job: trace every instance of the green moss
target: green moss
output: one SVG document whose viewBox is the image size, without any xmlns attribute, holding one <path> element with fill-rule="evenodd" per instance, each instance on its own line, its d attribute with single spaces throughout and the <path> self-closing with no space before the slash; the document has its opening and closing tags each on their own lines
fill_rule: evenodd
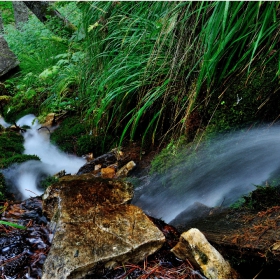
<svg viewBox="0 0 280 280">
<path fill-rule="evenodd" d="M 4 24 L 5 25 L 14 23 L 14 13 L 12 3 L 12 1 L 1 1 L 0 3 L 0 7 L 2 19 Z"/>
<path fill-rule="evenodd" d="M 60 147 L 60 149 L 64 151 L 69 153 L 76 154 L 77 152 L 77 141 L 80 137 L 86 133 L 86 125 L 80 121 L 78 117 L 70 117 L 66 119 L 65 119 L 55 131 L 51 135 L 51 141 Z"/>
<path fill-rule="evenodd" d="M 201 251 L 198 251 L 199 256 L 203 264 L 207 264 L 208 260 L 208 258 L 206 254 Z"/>
<path fill-rule="evenodd" d="M 12 124 L 13 123 L 18 120 L 22 117 L 26 115 L 31 114 L 37 115 L 38 114 L 38 110 L 36 107 L 32 107 L 26 108 L 27 105 L 23 103 L 18 103 L 20 104 L 10 106 L 6 106 L 4 112 L 4 118 L 6 121 L 7 122 Z"/>
<path fill-rule="evenodd" d="M 28 155 L 22 154 L 24 150 L 23 141 L 24 141 L 23 136 L 15 132 L 11 131 L 3 131 L 0 135 L 0 168 L 6 168 L 12 164 L 15 163 L 20 163 L 24 162 L 28 160 L 40 160 L 39 156 L 33 155 Z"/>
<path fill-rule="evenodd" d="M 204 115 L 204 122 L 206 126 L 212 115 L 211 122 L 207 128 L 207 132 L 223 132 L 244 127 L 256 123 L 274 121 L 278 116 L 278 110 L 280 102 L 280 97 L 277 93 L 279 88 L 278 79 L 276 79 L 277 67 L 277 61 L 272 61 L 264 67 L 260 63 L 256 65 L 254 70 L 250 76 L 245 75 L 232 77 L 224 86 L 224 87 L 217 90 L 210 96 L 208 106 L 201 106 L 201 115 Z"/>
<path fill-rule="evenodd" d="M 4 200 L 5 199 L 5 195 L 7 188 L 6 186 L 4 177 L 2 173 L 0 171 L 0 200 Z"/>
<path fill-rule="evenodd" d="M 280 185 L 275 187 L 271 186 L 256 186 L 256 190 L 253 191 L 247 195 L 241 198 L 230 207 L 232 208 L 238 209 L 243 208 L 244 208 L 252 210 L 262 211 L 270 207 L 276 206 L 280 205 Z"/>
<path fill-rule="evenodd" d="M 155 156 L 151 163 L 151 168 L 150 173 L 152 174 L 156 173 L 161 174 L 165 174 L 170 171 L 171 168 L 183 162 L 185 162 L 189 160 L 192 160 L 192 155 L 193 155 L 192 151 L 193 143 L 187 143 L 186 137 L 182 137 L 177 140 L 171 140 L 169 144 L 163 149 L 161 151 L 158 155 Z M 182 151 L 183 150 L 186 152 L 182 153 Z"/>
<path fill-rule="evenodd" d="M 110 149 L 110 144 L 112 141 L 112 137 L 108 136 L 95 136 L 91 134 L 89 125 L 85 122 L 81 122 L 79 118 L 75 116 L 76 117 L 70 117 L 64 120 L 60 126 L 51 135 L 51 141 L 60 147 L 60 149 L 67 153 L 76 154 L 79 156 L 83 155 L 87 153 L 92 153 L 96 156 L 98 156 Z"/>
<path fill-rule="evenodd" d="M 51 185 L 59 181 L 59 179 L 53 176 L 47 176 L 47 177 L 42 179 L 40 182 L 40 186 L 44 189 L 46 189 Z"/>
<path fill-rule="evenodd" d="M 12 156 L 6 159 L 2 159 L 0 162 L 1 169 L 2 168 L 6 168 L 15 163 L 21 163 L 30 160 L 40 160 L 40 159 L 38 156 L 34 155 L 32 155 L 18 154 L 13 156 Z"/>
<path fill-rule="evenodd" d="M 22 154 L 24 150 L 23 141 L 24 141 L 23 136 L 15 132 L 11 131 L 5 131 L 0 134 L 0 162 L 4 160 L 9 159 L 8 158 L 18 154 Z"/>
</svg>

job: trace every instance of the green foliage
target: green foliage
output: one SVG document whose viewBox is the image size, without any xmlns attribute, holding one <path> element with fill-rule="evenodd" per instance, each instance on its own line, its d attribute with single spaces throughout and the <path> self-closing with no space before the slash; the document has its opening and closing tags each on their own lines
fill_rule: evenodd
<svg viewBox="0 0 280 280">
<path fill-rule="evenodd" d="M 14 104 L 15 101 L 13 101 L 13 105 L 12 106 L 10 105 L 5 107 L 6 109 L 3 115 L 3 116 L 8 123 L 13 123 L 18 120 L 22 117 L 28 114 L 32 114 L 37 115 L 38 111 L 38 108 L 32 107 L 26 108 L 26 104 L 23 102 L 27 100 L 25 99 L 23 99 L 25 100 L 18 104 Z"/>
<path fill-rule="evenodd" d="M 141 132 L 137 131 L 143 117 L 150 125 L 144 124 L 142 132 L 146 137 L 148 130 L 152 131 L 151 137 L 155 138 L 156 129 L 158 121 L 162 114 L 163 106 L 167 106 L 168 101 L 162 104 L 167 89 L 171 86 L 169 73 L 173 70 L 170 63 L 173 58 L 170 49 L 173 45 L 175 20 L 174 15 L 168 12 L 173 9 L 174 4 L 165 2 L 151 3 L 146 2 L 128 3 L 92 2 L 90 5 L 84 4 L 82 8 L 84 12 L 84 29 L 88 31 L 86 41 L 88 45 L 87 62 L 82 70 L 85 78 L 80 87 L 82 97 L 88 104 L 86 114 L 87 118 L 93 120 L 93 124 L 98 131 L 109 130 L 117 134 L 123 132 L 121 139 L 129 132 L 132 139 Z M 105 20 L 100 19 L 106 14 Z"/>
<path fill-rule="evenodd" d="M 4 200 L 5 199 L 5 195 L 7 188 L 5 181 L 5 179 L 2 173 L 0 171 L 0 200 Z"/>
<path fill-rule="evenodd" d="M 4 221 L 0 220 L 0 224 L 5 225 L 7 225 L 15 228 L 22 229 L 26 229 L 26 227 L 15 223 Z"/>
<path fill-rule="evenodd" d="M 21 62 L 20 66 L 21 70 L 20 76 L 16 76 L 6 82 L 9 86 L 13 97 L 11 104 L 6 109 L 13 115 L 26 108 L 27 103 L 43 114 L 50 111 L 54 112 L 71 111 L 75 111 L 79 102 L 75 90 L 80 79 L 79 65 L 84 56 L 81 50 L 82 46 L 76 44 L 72 41 L 55 35 L 33 15 L 20 31 L 11 26 L 7 28 L 5 37 L 8 42 L 10 47 L 18 57 Z M 71 15 L 71 19 L 77 23 L 81 13 L 77 13 L 76 2 L 67 3 L 58 9 L 64 14 Z M 55 19 L 50 19 L 47 24 L 55 25 Z"/>
<path fill-rule="evenodd" d="M 4 25 L 6 25 L 14 23 L 14 13 L 13 8 L 12 1 L 0 1 L 0 9 L 2 18 Z"/>
<path fill-rule="evenodd" d="M 8 41 L 10 47 L 18 57 L 21 62 L 20 66 L 21 70 L 20 76 L 13 77 L 8 83 L 13 85 L 12 90 L 13 99 L 8 109 L 13 113 L 14 111 L 18 112 L 26 108 L 26 103 L 36 108 L 43 107 L 45 101 L 49 99 L 55 99 L 56 104 L 57 95 L 60 96 L 60 92 L 56 93 L 56 89 L 53 85 L 56 78 L 63 74 L 64 65 L 61 65 L 61 58 L 59 55 L 66 53 L 68 48 L 68 41 L 53 34 L 34 16 L 23 26 L 21 32 L 12 27 L 7 28 L 6 40 Z M 67 56 L 71 57 L 71 52 Z"/>
<path fill-rule="evenodd" d="M 13 98 L 4 113 L 11 116 L 30 106 L 43 116 L 49 112 L 78 114 L 87 127 L 87 132 L 82 133 L 83 141 L 78 136 L 64 144 L 66 150 L 81 153 L 96 145 L 105 149 L 105 141 L 111 141 L 109 134 L 120 144 L 125 138 L 134 139 L 142 139 L 142 143 L 148 144 L 180 136 L 187 131 L 189 140 L 196 134 L 197 125 L 191 133 L 186 127 L 195 109 L 199 113 L 198 124 L 203 127 L 210 125 L 207 131 L 219 131 L 258 121 L 265 115 L 265 120 L 269 120 L 278 114 L 276 109 L 274 114 L 268 113 L 269 104 L 276 106 L 278 99 L 276 94 L 268 95 L 278 82 L 275 75 L 280 72 L 278 60 L 279 23 L 278 2 L 222 2 L 218 1 L 186 2 L 110 2 L 98 1 L 94 2 L 57 2 L 53 5 L 79 29 L 70 38 L 55 19 L 50 19 L 48 23 L 52 30 L 57 30 L 55 35 L 33 15 L 20 32 L 11 26 L 7 26 L 5 36 L 11 48 L 16 54 L 21 62 L 21 74 L 6 82 Z M 97 137 L 86 136 L 92 129 Z M 80 142 L 73 148 L 69 147 L 76 141 Z M 268 71 L 262 72 L 265 67 Z"/>
<path fill-rule="evenodd" d="M 17 154 L 17 155 L 12 156 L 6 159 L 4 159 L 0 160 L 0 164 L 1 168 L 6 168 L 15 163 L 20 163 L 31 160 L 40 160 L 40 158 L 39 157 L 35 155 L 31 155 L 21 154 L 22 155 Z"/>
<path fill-rule="evenodd" d="M 262 211 L 274 206 L 278 206 L 280 202 L 280 187 L 279 185 L 275 187 L 273 187 L 268 185 L 266 186 L 256 186 L 256 190 L 253 191 L 248 195 L 241 198 L 235 203 L 230 207 L 235 208 L 244 208 L 252 210 Z"/>
<path fill-rule="evenodd" d="M 24 149 L 23 144 L 23 136 L 15 132 L 11 131 L 5 131 L 0 134 L 0 161 L 2 161 L 14 156 L 15 155 L 23 153 Z M 0 164 L 0 168 L 2 168 L 1 166 Z"/>
<path fill-rule="evenodd" d="M 47 176 L 47 177 L 41 180 L 40 182 L 40 186 L 45 190 L 51 185 L 59 181 L 59 179 L 53 176 Z"/>
<path fill-rule="evenodd" d="M 62 123 L 51 135 L 51 141 L 60 147 L 60 149 L 66 152 L 79 155 L 80 156 L 90 152 L 93 152 L 95 156 L 101 155 L 105 151 L 106 151 L 110 148 L 110 144 L 113 139 L 108 136 L 96 136 L 92 135 L 92 131 L 86 122 L 81 122 L 78 117 L 67 117 Z"/>
<path fill-rule="evenodd" d="M 170 133 L 176 131 L 182 133 L 183 127 L 196 103 L 199 94 L 207 94 L 207 98 L 232 74 L 238 73 L 247 69 L 249 74 L 253 61 L 267 62 L 275 56 L 277 52 L 270 55 L 272 50 L 276 49 L 279 23 L 276 19 L 278 3 L 269 4 L 264 2 L 204 2 L 142 2 L 132 3 L 93 2 L 80 4 L 83 11 L 84 30 L 87 30 L 86 36 L 87 48 L 87 63 L 83 71 L 85 77 L 80 88 L 83 97 L 88 104 L 86 116 L 91 119 L 98 130 L 122 131 L 121 141 L 128 133 L 131 140 L 136 135 L 143 137 L 149 136 L 153 142 L 157 133 Z"/>
</svg>

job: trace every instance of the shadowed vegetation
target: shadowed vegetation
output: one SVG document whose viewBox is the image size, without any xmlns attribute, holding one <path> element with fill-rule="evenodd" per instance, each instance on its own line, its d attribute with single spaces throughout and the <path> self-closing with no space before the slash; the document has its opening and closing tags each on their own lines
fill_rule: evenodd
<svg viewBox="0 0 280 280">
<path fill-rule="evenodd" d="M 33 16 L 20 32 L 8 27 L 6 37 L 11 47 L 21 60 L 21 71 L 19 76 L 6 82 L 14 98 L 6 110 L 18 107 L 16 111 L 23 109 L 26 102 L 30 102 L 43 118 L 50 111 L 60 114 L 70 113 L 78 116 L 92 132 L 92 138 L 100 137 L 104 142 L 92 140 L 102 146 L 120 144 L 125 140 L 142 140 L 142 145 L 160 144 L 185 134 L 187 141 L 192 141 L 195 137 L 204 135 L 205 128 L 209 127 L 207 131 L 220 131 L 259 121 L 274 121 L 278 116 L 278 112 L 270 113 L 268 107 L 278 101 L 279 45 L 279 2 L 217 2 L 102 2 L 55 3 L 54 5 L 78 27 L 70 39 L 54 35 Z M 111 144 L 106 143 L 109 135 L 115 140 Z"/>
</svg>

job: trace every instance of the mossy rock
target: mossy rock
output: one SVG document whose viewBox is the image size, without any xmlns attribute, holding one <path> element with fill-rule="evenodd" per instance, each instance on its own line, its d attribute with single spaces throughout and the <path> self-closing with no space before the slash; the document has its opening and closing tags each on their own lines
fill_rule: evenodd
<svg viewBox="0 0 280 280">
<path fill-rule="evenodd" d="M 2 173 L 0 171 L 0 200 L 4 200 L 5 198 L 5 196 L 7 189 L 5 181 L 5 179 Z"/>
<path fill-rule="evenodd" d="M 30 160 L 40 160 L 39 156 L 33 155 L 29 155 L 21 154 L 24 152 L 24 148 L 23 144 L 24 140 L 22 135 L 13 131 L 2 131 L 0 134 L 0 168 L 6 168 L 12 164 L 17 163 L 21 163 Z"/>
<path fill-rule="evenodd" d="M 0 164 L 1 168 L 6 168 L 15 163 L 22 163 L 31 160 L 40 160 L 39 156 L 34 155 L 18 154 L 13 156 L 12 156 L 6 159 L 4 159 L 0 160 Z"/>
<path fill-rule="evenodd" d="M 248 208 L 253 210 L 262 211 L 268 208 L 275 206 L 279 206 L 280 204 L 280 186 L 275 187 L 269 186 L 257 186 L 257 189 L 252 192 L 247 196 L 244 197 L 244 202 L 242 206 L 243 207 Z"/>
<path fill-rule="evenodd" d="M 31 114 L 37 115 L 39 111 L 36 107 L 34 107 L 26 108 L 26 104 L 20 103 L 19 104 L 11 106 L 5 106 L 4 111 L 4 116 L 3 116 L 7 123 L 13 123 L 20 119 L 22 117 L 26 115 Z"/>
<path fill-rule="evenodd" d="M 254 69 L 249 77 L 244 72 L 243 76 L 237 75 L 228 80 L 223 86 L 211 94 L 208 99 L 208 106 L 201 105 L 199 111 L 203 118 L 203 122 L 205 126 L 208 125 L 207 130 L 209 132 L 223 132 L 240 128 L 257 123 L 262 123 L 274 121 L 278 117 L 279 113 L 278 110 L 280 102 L 279 87 L 279 79 L 276 78 L 277 68 L 278 62 L 272 61 L 265 66 L 257 63 L 252 69 Z M 208 124 L 210 117 L 211 121 L 209 125 Z"/>
<path fill-rule="evenodd" d="M 45 176 L 41 179 L 40 184 L 41 188 L 43 188 L 45 190 L 51 185 L 58 182 L 60 180 L 54 176 L 52 176 L 48 175 L 50 176 Z"/>
<path fill-rule="evenodd" d="M 0 161 L 8 159 L 8 158 L 18 154 L 22 154 L 24 150 L 23 142 L 24 142 L 23 136 L 15 132 L 11 131 L 5 131 L 0 133 Z"/>
<path fill-rule="evenodd" d="M 1 96 L 0 97 L 0 103 L 3 107 L 4 106 L 9 103 L 12 97 L 11 96 L 3 95 Z"/>
<path fill-rule="evenodd" d="M 110 144 L 112 141 L 112 137 L 100 135 L 101 136 L 94 136 L 90 134 L 91 129 L 87 123 L 82 121 L 77 116 L 73 116 L 65 119 L 61 124 L 51 135 L 51 141 L 55 144 L 59 146 L 61 150 L 68 153 L 75 154 L 79 156 L 89 153 L 93 153 L 95 157 L 98 156 L 107 151 L 111 149 Z"/>
</svg>

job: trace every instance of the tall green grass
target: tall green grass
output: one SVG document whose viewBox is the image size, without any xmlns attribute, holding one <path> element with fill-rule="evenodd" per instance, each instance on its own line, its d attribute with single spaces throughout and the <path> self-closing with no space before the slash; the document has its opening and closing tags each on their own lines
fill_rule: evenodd
<svg viewBox="0 0 280 280">
<path fill-rule="evenodd" d="M 79 29 L 69 41 L 55 36 L 41 24 L 36 25 L 34 16 L 21 32 L 8 28 L 6 37 L 11 47 L 20 58 L 23 78 L 23 84 L 17 95 L 19 99 L 28 95 L 32 99 L 37 95 L 41 110 L 59 112 L 76 111 L 92 128 L 90 133 L 97 136 L 113 135 L 118 145 L 125 139 L 142 139 L 143 143 L 154 143 L 186 132 L 186 124 L 195 108 L 205 109 L 209 102 L 218 102 L 211 99 L 213 95 L 226 95 L 226 91 L 220 92 L 221 84 L 226 90 L 230 84 L 231 77 L 245 73 L 249 77 L 256 64 L 264 66 L 279 55 L 279 3 L 262 1 L 202 1 L 198 2 L 188 1 L 179 2 L 167 1 L 133 1 L 117 2 L 93 1 L 85 2 L 76 2 L 60 5 Z M 280 62 L 278 72 L 276 66 L 275 79 L 280 72 Z"/>
<path fill-rule="evenodd" d="M 279 55 L 277 44 L 279 40 L 279 17 L 278 2 L 259 2 L 203 1 L 201 2 L 90 2 L 82 4 L 84 30 L 86 34 L 86 47 L 87 59 L 82 70 L 84 78 L 80 88 L 81 96 L 85 103 L 86 116 L 100 133 L 121 132 L 120 142 L 127 136 L 133 140 L 135 136 L 146 137 L 153 142 L 157 136 L 179 134 L 184 131 L 185 122 L 196 105 L 198 95 L 203 93 L 209 99 L 213 91 L 231 75 L 235 75 L 245 71 L 249 73 L 256 61 L 266 63 L 276 55 Z"/>
</svg>

